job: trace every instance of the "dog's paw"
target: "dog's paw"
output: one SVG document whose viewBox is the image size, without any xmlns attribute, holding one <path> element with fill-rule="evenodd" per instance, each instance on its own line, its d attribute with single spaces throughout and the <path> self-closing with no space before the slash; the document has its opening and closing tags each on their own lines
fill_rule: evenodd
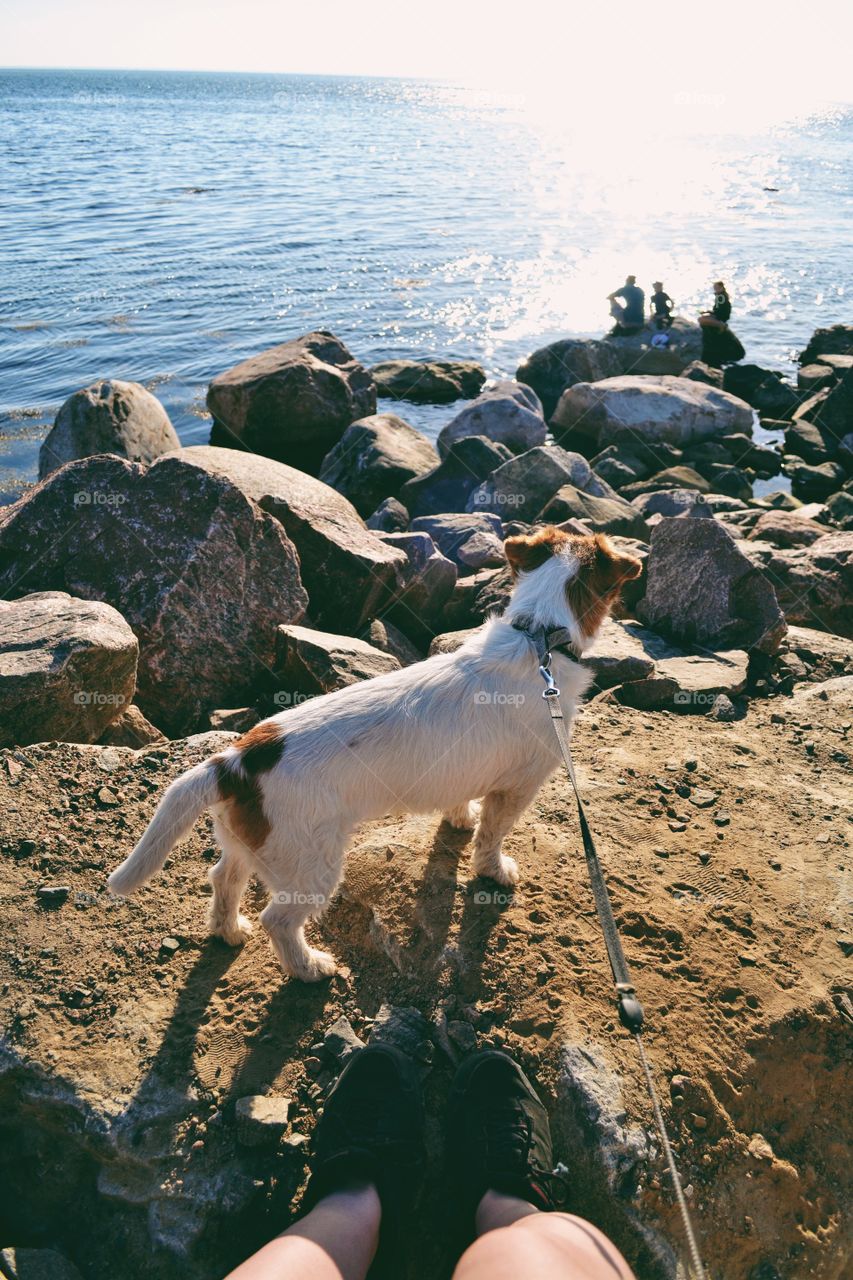
<svg viewBox="0 0 853 1280">
<path fill-rule="evenodd" d="M 455 829 L 470 831 L 474 830 L 478 821 L 481 807 L 479 802 L 473 801 L 446 811 L 443 815 L 444 820 Z"/>
<path fill-rule="evenodd" d="M 494 880 L 498 884 L 509 887 L 516 885 L 521 877 L 516 860 L 498 850 L 486 856 L 480 855 L 474 861 L 474 870 L 477 875 Z"/>
<path fill-rule="evenodd" d="M 221 938 L 224 942 L 233 947 L 243 946 L 250 938 L 253 928 L 252 924 L 244 915 L 238 914 L 236 924 L 219 924 L 211 922 L 210 930 L 213 935 Z"/>
<path fill-rule="evenodd" d="M 290 970 L 292 977 L 304 982 L 316 982 L 333 975 L 337 970 L 337 963 L 334 957 L 330 953 L 317 949 L 310 948 L 304 960 Z"/>
</svg>

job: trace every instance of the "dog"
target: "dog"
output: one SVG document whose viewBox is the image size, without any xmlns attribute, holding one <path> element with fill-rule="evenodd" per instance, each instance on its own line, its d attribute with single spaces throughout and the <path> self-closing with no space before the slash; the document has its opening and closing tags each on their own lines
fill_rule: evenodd
<svg viewBox="0 0 853 1280">
<path fill-rule="evenodd" d="M 305 922 L 320 915 L 340 883 L 346 847 L 357 824 L 392 814 L 438 812 L 455 828 L 474 830 L 472 871 L 510 887 L 520 878 L 516 861 L 502 851 L 502 842 L 561 758 L 545 707 L 534 632 L 561 629 L 566 649 L 553 651 L 552 666 L 568 727 L 592 676 L 577 660 L 594 638 L 625 582 L 639 576 L 642 562 L 617 550 L 603 534 L 580 536 L 549 525 L 532 534 L 507 538 L 504 549 L 513 577 L 513 590 L 505 613 L 489 620 L 457 650 L 312 699 L 261 722 L 219 753 L 182 775 L 168 787 L 145 833 L 131 854 L 108 878 L 109 891 L 128 896 L 151 878 L 203 811 L 211 810 L 221 857 L 208 874 L 213 887 L 209 930 L 234 946 L 245 941 L 252 927 L 239 908 L 249 878 L 256 874 L 272 893 L 260 919 L 285 972 L 308 983 L 333 974 L 335 957 L 306 943 Z"/>
</svg>

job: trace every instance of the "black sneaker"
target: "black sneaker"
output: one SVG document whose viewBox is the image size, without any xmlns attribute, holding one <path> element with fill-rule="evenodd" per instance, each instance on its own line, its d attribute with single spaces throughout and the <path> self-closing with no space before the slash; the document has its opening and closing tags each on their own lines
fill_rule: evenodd
<svg viewBox="0 0 853 1280">
<path fill-rule="evenodd" d="M 393 1226 L 414 1199 L 424 1169 L 423 1108 L 419 1078 L 413 1062 L 391 1045 L 375 1045 L 356 1051 L 329 1094 L 315 1132 L 312 1171 L 302 1202 L 303 1211 L 311 1210 L 321 1198 L 354 1182 L 371 1182 L 376 1186 L 382 1204 L 383 1224 Z"/>
<path fill-rule="evenodd" d="M 543 1210 L 553 1210 L 563 1203 L 565 1187 L 562 1178 L 553 1173 L 553 1149 L 547 1113 L 527 1077 L 509 1056 L 497 1050 L 489 1050 L 469 1057 L 459 1068 L 451 1090 L 448 1118 L 449 1128 L 447 1148 L 451 1173 L 457 1181 L 459 1195 L 466 1212 L 473 1213 L 484 1193 L 489 1189 L 518 1197 Z"/>
</svg>

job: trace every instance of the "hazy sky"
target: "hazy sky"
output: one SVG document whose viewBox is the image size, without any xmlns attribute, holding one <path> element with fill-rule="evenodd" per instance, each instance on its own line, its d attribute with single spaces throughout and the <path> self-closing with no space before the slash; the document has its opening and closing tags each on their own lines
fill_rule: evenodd
<svg viewBox="0 0 853 1280">
<path fill-rule="evenodd" d="M 659 91 L 725 96 L 730 102 L 851 100 L 850 50 L 853 45 L 853 3 L 849 0 L 823 0 L 811 10 L 799 0 L 562 0 L 551 4 L 536 0 L 427 0 L 422 5 L 398 0 L 144 0 L 0 0 L 0 63 L 4 66 L 154 68 L 366 74 L 437 77 L 496 85 L 508 91 L 551 90 L 555 100 L 583 102 L 588 94 L 610 93 L 624 100 L 626 121 L 637 127 L 636 105 L 652 108 Z"/>
</svg>

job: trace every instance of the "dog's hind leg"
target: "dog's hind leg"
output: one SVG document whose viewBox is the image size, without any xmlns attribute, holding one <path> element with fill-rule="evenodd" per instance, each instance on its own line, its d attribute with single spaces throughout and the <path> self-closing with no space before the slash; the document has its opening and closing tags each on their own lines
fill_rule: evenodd
<svg viewBox="0 0 853 1280">
<path fill-rule="evenodd" d="M 311 947 L 305 938 L 304 925 L 310 918 L 320 916 L 327 906 L 341 878 L 346 836 L 342 832 L 326 833 L 319 839 L 315 831 L 308 852 L 301 851 L 298 859 L 282 859 L 277 863 L 275 881 L 270 880 L 271 900 L 260 916 L 261 923 L 269 934 L 272 946 L 285 972 L 302 981 L 313 982 L 332 975 L 336 970 L 336 959 L 328 952 Z M 291 831 L 288 841 L 295 835 Z"/>
<path fill-rule="evenodd" d="M 480 813 L 481 807 L 478 801 L 469 801 L 447 810 L 442 814 L 443 820 L 453 827 L 460 830 L 473 830 L 476 826 Z"/>
<path fill-rule="evenodd" d="M 504 885 L 511 886 L 519 881 L 519 872 L 517 864 L 513 858 L 503 854 L 501 846 L 503 840 L 534 796 L 539 786 L 522 789 L 495 791 L 485 795 L 474 841 L 472 865 L 475 874 L 489 877 Z"/>
<path fill-rule="evenodd" d="M 221 820 L 214 819 L 214 831 L 222 852 L 221 859 L 209 870 L 208 877 L 213 887 L 213 897 L 209 914 L 209 926 L 211 933 L 223 938 L 230 946 L 242 945 L 250 935 L 252 928 L 250 921 L 239 912 L 241 899 L 251 874 L 251 869 L 241 852 L 238 839 Z"/>
</svg>

